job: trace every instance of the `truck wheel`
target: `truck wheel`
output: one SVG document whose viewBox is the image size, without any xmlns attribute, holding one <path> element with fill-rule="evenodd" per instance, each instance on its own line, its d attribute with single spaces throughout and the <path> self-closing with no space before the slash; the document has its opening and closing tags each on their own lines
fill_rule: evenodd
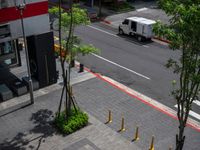
<svg viewBox="0 0 200 150">
<path fill-rule="evenodd" d="M 140 36 L 137 37 L 138 41 L 142 42 L 140 41 L 142 41 L 142 37 Z"/>
<path fill-rule="evenodd" d="M 122 35 L 125 33 L 123 31 L 120 27 L 119 29 L 119 34 Z"/>
</svg>

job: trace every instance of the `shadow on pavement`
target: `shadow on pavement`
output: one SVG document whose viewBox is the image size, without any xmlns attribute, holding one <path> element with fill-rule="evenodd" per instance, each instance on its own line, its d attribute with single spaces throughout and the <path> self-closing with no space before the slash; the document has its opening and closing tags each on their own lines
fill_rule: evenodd
<svg viewBox="0 0 200 150">
<path fill-rule="evenodd" d="M 137 38 L 130 35 L 122 35 L 118 34 L 116 35 L 124 39 L 129 42 L 131 42 L 135 44 L 140 46 L 145 45 L 147 45 L 153 43 L 153 41 L 152 40 L 138 41 Z"/>
<path fill-rule="evenodd" d="M 45 138 L 52 136 L 55 134 L 56 134 L 56 130 L 53 126 L 53 117 L 54 119 L 53 112 L 50 110 L 46 109 L 42 109 L 37 112 L 32 114 L 30 121 L 32 121 L 35 126 L 30 130 L 29 129 L 28 133 L 18 133 L 14 138 L 10 139 L 5 139 L 3 143 L 0 144 L 0 149 L 3 150 L 23 150 L 27 149 L 27 146 L 30 149 L 34 149 L 38 150 L 41 145 L 41 144 L 45 142 Z"/>
</svg>

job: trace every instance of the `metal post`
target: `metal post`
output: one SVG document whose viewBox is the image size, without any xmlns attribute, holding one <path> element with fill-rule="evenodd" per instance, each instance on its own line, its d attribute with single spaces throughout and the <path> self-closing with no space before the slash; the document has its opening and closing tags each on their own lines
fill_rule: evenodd
<svg viewBox="0 0 200 150">
<path fill-rule="evenodd" d="M 24 43 L 25 51 L 27 66 L 28 75 L 29 81 L 28 80 L 29 85 L 29 89 L 31 104 L 34 104 L 33 88 L 33 86 L 31 76 L 30 67 L 29 60 L 29 56 L 27 46 L 26 38 L 24 28 L 23 16 L 23 12 L 25 8 L 25 3 L 23 3 L 18 6 L 17 7 L 17 8 L 20 12 L 20 16 L 21 20 L 22 30 Z"/>
</svg>

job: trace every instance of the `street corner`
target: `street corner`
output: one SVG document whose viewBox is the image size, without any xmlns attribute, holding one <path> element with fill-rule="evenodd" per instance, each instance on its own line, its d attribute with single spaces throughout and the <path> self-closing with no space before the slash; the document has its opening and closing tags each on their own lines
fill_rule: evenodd
<svg viewBox="0 0 200 150">
<path fill-rule="evenodd" d="M 106 17 L 104 18 L 105 17 L 101 18 L 100 19 L 101 22 L 109 25 L 113 23 L 112 22 L 108 20 L 107 19 Z"/>
</svg>

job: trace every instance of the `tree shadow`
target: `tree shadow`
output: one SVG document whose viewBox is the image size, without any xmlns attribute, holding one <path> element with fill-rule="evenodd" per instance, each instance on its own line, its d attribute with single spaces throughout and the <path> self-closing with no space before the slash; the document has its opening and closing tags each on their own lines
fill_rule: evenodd
<svg viewBox="0 0 200 150">
<path fill-rule="evenodd" d="M 53 121 L 54 118 L 53 113 L 51 110 L 46 109 L 42 109 L 37 112 L 32 114 L 30 120 L 34 125 L 34 127 L 26 133 L 18 133 L 14 138 L 10 139 L 5 139 L 3 143 L 1 144 L 0 145 L 0 150 L 23 150 L 27 149 L 27 146 L 30 149 L 34 149 L 38 150 L 40 147 L 42 143 L 44 143 L 46 138 L 52 136 L 56 133 L 56 129 L 54 128 Z"/>
<path fill-rule="evenodd" d="M 37 112 L 32 114 L 32 117 L 30 119 L 31 122 L 32 120 L 35 125 L 35 126 L 31 131 L 30 129 L 30 133 L 35 133 L 42 134 L 43 136 L 43 138 L 50 136 L 52 136 L 55 131 L 55 128 L 53 126 L 53 118 L 54 120 L 53 112 L 47 109 L 42 109 Z"/>
</svg>

